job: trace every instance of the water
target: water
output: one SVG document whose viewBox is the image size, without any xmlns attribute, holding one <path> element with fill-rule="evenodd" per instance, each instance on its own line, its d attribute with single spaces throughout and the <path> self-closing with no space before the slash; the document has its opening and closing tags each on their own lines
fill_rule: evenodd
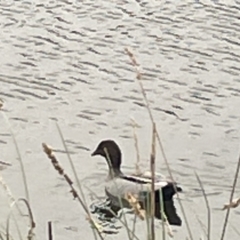
<svg viewBox="0 0 240 240">
<path fill-rule="evenodd" d="M 240 82 L 239 78 L 240 42 L 239 1 L 190 1 L 42 1 L 33 1 L 0 1 L 0 19 L 1 25 L 0 40 L 1 63 L 0 76 L 0 97 L 4 102 L 4 112 L 8 117 L 23 159 L 30 191 L 30 200 L 37 226 L 36 232 L 39 239 L 45 238 L 47 221 L 53 221 L 56 239 L 86 239 L 93 238 L 83 211 L 77 202 L 73 200 L 65 183 L 52 167 L 42 150 L 41 143 L 45 142 L 58 150 L 56 154 L 67 173 L 73 175 L 57 130 L 55 120 L 59 123 L 80 179 L 86 187 L 90 188 L 99 196 L 104 196 L 103 185 L 98 183 L 106 178 L 106 163 L 100 158 L 91 158 L 90 153 L 103 138 L 113 138 L 119 143 L 124 153 L 124 171 L 133 171 L 136 157 L 131 119 L 135 119 L 140 127 L 137 131 L 140 149 L 142 166 L 148 167 L 151 141 L 151 125 L 136 77 L 136 73 L 123 48 L 127 47 L 133 51 L 143 74 L 143 82 L 166 153 L 175 178 L 185 190 L 181 195 L 186 212 L 196 239 L 204 235 L 197 218 L 207 224 L 207 212 L 194 171 L 198 172 L 205 188 L 212 209 L 212 237 L 218 240 L 226 213 L 219 210 L 229 198 L 239 152 L 239 124 Z M 9 162 L 13 165 L 0 172 L 16 198 L 25 196 L 17 153 L 6 122 L 2 116 L 0 121 L 0 140 L 1 148 L 0 159 Z M 226 239 L 240 239 L 234 228 L 237 224 L 239 210 L 233 209 Z M 6 193 L 1 189 L 1 226 L 5 226 L 8 212 Z M 176 228 L 175 239 L 184 239 L 187 235 L 185 223 L 182 228 Z M 157 168 L 167 175 L 166 167 L 159 150 Z M 127 235 L 122 229 L 115 238 L 122 239 Z M 144 239 L 143 223 L 138 222 L 140 234 Z M 84 191 L 90 205 L 92 196 L 86 188 Z M 21 222 L 24 233 L 28 219 L 25 223 Z M 178 205 L 178 213 L 182 216 Z"/>
</svg>

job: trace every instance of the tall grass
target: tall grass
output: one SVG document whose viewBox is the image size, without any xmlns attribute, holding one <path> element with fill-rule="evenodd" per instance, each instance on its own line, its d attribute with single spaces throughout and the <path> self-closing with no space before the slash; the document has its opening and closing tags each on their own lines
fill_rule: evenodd
<svg viewBox="0 0 240 240">
<path fill-rule="evenodd" d="M 125 48 L 125 52 L 129 57 L 133 66 L 135 67 L 136 74 L 136 78 L 140 88 L 143 98 L 145 102 L 148 113 L 153 126 L 155 127 L 155 123 L 153 115 L 151 110 L 149 101 L 147 97 L 146 91 L 144 89 L 142 81 L 142 75 L 139 66 L 135 57 L 133 53 L 127 48 Z M 197 180 L 198 181 L 202 191 L 203 196 L 205 200 L 206 207 L 208 211 L 208 218 L 207 216 L 208 221 L 206 222 L 208 222 L 207 227 L 208 225 L 207 234 L 207 239 L 210 240 L 211 238 L 211 213 L 209 203 L 206 195 L 201 181 L 198 175 L 195 173 Z M 163 158 L 168 170 L 168 172 L 172 180 L 173 182 L 174 180 L 173 175 L 168 162 L 159 133 L 157 129 L 155 129 L 156 135 Z M 184 219 L 188 231 L 189 237 L 192 240 L 193 240 L 193 236 L 192 233 L 191 228 L 184 210 L 184 208 L 179 197 L 176 187 L 174 186 Z M 240 155 L 239 158 L 233 182 L 233 185 L 230 198 L 230 205 L 232 204 L 235 189 L 237 182 L 237 180 L 239 175 L 240 163 Z M 230 212 L 230 206 L 227 211 L 222 231 L 221 240 L 224 240 L 227 225 Z M 153 164 L 151 161 L 151 170 L 152 176 L 154 175 L 152 165 Z M 154 232 L 152 232 L 152 236 L 154 240 Z M 240 204 L 240 200 L 239 199 L 239 203 L 238 206 Z M 153 193 L 153 188 L 152 190 L 152 195 Z"/>
<path fill-rule="evenodd" d="M 71 189 L 71 193 L 75 199 L 77 199 L 81 206 L 84 210 L 87 216 L 89 221 L 93 227 L 94 231 L 93 230 L 94 238 L 97 239 L 97 236 L 95 232 L 96 231 L 101 240 L 103 240 L 104 239 L 101 233 L 101 230 L 97 224 L 92 217 L 88 208 L 85 201 L 83 199 L 78 193 L 78 192 L 75 187 L 74 188 L 73 182 L 67 173 L 66 174 L 63 168 L 62 168 L 53 151 L 47 144 L 43 143 L 42 145 L 44 151 L 50 160 L 54 168 L 64 179 Z"/>
<path fill-rule="evenodd" d="M 142 75 L 139 68 L 139 64 L 138 64 L 136 59 L 133 53 L 127 48 L 125 50 L 126 53 L 129 57 L 133 66 L 135 67 L 136 74 L 136 78 L 138 83 L 140 87 L 141 92 L 146 105 L 146 108 L 148 112 L 148 113 L 153 126 L 155 123 L 154 118 L 151 110 L 149 100 L 148 100 L 146 92 L 143 86 L 142 79 Z M 168 173 L 171 178 L 172 181 L 175 182 L 173 176 L 171 169 L 166 156 L 162 142 L 160 136 L 157 129 L 156 130 L 156 135 L 163 158 L 168 170 Z M 179 197 L 179 195 L 177 191 L 176 186 L 174 186 L 177 196 L 178 200 L 184 219 L 188 231 L 189 237 L 192 240 L 193 240 L 193 238 L 190 226 L 187 219 L 184 208 Z"/>
<path fill-rule="evenodd" d="M 21 170 L 23 182 L 24 187 L 25 191 L 25 195 L 28 202 L 30 202 L 30 199 L 28 187 L 26 174 L 25 169 L 21 155 L 17 142 L 17 141 L 14 134 L 10 123 L 5 113 L 3 111 L 2 114 L 8 126 L 8 128 L 11 134 L 14 144 L 18 157 L 18 159 L 20 163 Z"/>
<path fill-rule="evenodd" d="M 94 234 L 94 238 L 103 240 L 104 239 L 102 227 L 95 221 L 90 213 L 86 202 L 81 195 L 78 194 L 78 190 L 84 195 L 83 191 L 75 188 L 73 182 L 65 171 L 61 166 L 55 155 L 52 150 L 47 144 L 43 143 L 43 149 L 46 154 L 51 161 L 54 168 L 65 180 L 71 189 L 71 193 L 79 202 L 88 217 L 88 219 L 96 234 Z M 27 199 L 20 199 L 16 201 L 12 201 L 14 206 L 18 201 L 23 201 L 27 207 L 29 214 L 30 223 L 30 227 L 26 238 L 22 236 L 19 229 L 19 235 L 18 239 L 26 239 L 30 240 L 34 239 L 34 235 L 33 231 L 36 225 L 35 223 L 30 205 Z M 211 238 L 211 211 L 207 197 L 201 180 L 197 173 L 195 173 L 196 178 L 200 186 L 205 202 L 208 211 L 207 222 L 207 239 L 210 240 Z M 155 125 L 154 123 L 153 128 L 152 146 L 151 155 L 150 167 L 151 169 L 152 179 L 155 179 L 154 172 L 155 174 L 155 136 L 156 132 Z M 239 160 L 237 169 L 234 178 L 233 189 L 231 193 L 229 206 L 228 204 L 226 208 L 228 213 L 232 207 L 238 206 L 240 202 L 234 203 L 233 199 L 233 195 L 237 180 L 239 171 Z M 152 202 L 151 203 L 151 226 L 147 234 L 149 239 L 154 240 L 155 238 L 155 227 L 153 214 L 154 210 L 153 208 L 156 203 Z M 137 234 L 134 229 L 130 231 L 130 227 L 126 221 L 122 222 L 123 225 L 126 229 L 128 233 L 128 239 L 130 240 L 134 239 L 141 240 Z M 11 231 L 9 222 L 11 214 L 9 216 L 7 223 L 6 233 L 4 234 L 0 232 L 0 239 L 11 239 Z M 48 228 L 47 232 L 48 240 L 54 240 L 54 235 L 51 222 L 48 222 Z M 129 198 L 129 202 L 130 202 L 135 203 L 131 205 L 138 210 L 135 210 L 136 216 L 141 214 L 138 207 L 134 207 L 137 203 L 134 198 L 130 194 Z M 223 240 L 226 232 L 226 226 L 225 224 L 222 231 L 221 240 Z M 166 239 L 165 231 L 165 227 L 163 225 L 162 230 L 162 240 Z M 154 199 L 154 187 L 152 183 L 151 190 L 151 200 Z M 229 223 L 229 213 L 226 217 L 225 222 Z M 164 224 L 164 210 L 161 214 L 163 219 L 162 223 Z M 136 218 L 133 223 L 136 224 Z M 62 139 L 65 143 L 63 136 L 62 135 Z M 162 211 L 164 206 L 161 206 Z M 59 131 L 61 132 L 60 128 L 58 127 Z M 145 217 L 141 218 L 145 220 Z M 172 236 L 171 233 L 168 235 Z M 68 152 L 66 147 L 66 152 Z M 76 168 L 73 166 L 74 170 Z M 135 228 L 135 224 L 133 227 Z M 125 213 L 122 214 L 125 215 Z"/>
<path fill-rule="evenodd" d="M 232 203 L 235 190 L 239 174 L 240 164 L 240 154 L 238 160 L 238 161 L 235 174 L 234 178 L 233 183 L 232 189 L 229 202 Z M 224 240 L 224 238 L 226 231 L 229 217 L 230 213 L 230 206 L 227 210 L 224 223 L 222 231 L 221 240 Z"/>
<path fill-rule="evenodd" d="M 153 124 L 152 141 L 152 149 L 150 159 L 150 167 L 152 180 L 151 183 L 151 239 L 154 240 L 155 240 L 155 226 L 154 222 L 155 212 L 155 164 L 156 146 L 156 126 L 154 121 Z"/>
<path fill-rule="evenodd" d="M 168 162 L 161 139 L 160 134 L 156 126 L 150 104 L 142 82 L 142 75 L 138 64 L 134 55 L 129 49 L 125 49 L 126 53 L 129 57 L 136 71 L 136 78 L 140 88 L 152 125 L 153 132 L 152 133 L 151 156 L 150 154 L 151 187 L 150 214 L 151 220 L 149 225 L 149 219 L 139 206 L 138 199 L 129 193 L 126 197 L 135 214 L 133 226 L 130 226 L 126 219 L 126 215 L 123 211 L 123 220 L 119 219 L 125 229 L 126 229 L 129 240 L 140 240 L 140 236 L 136 231 L 135 225 L 138 217 L 143 220 L 146 220 L 148 230 L 147 235 L 148 240 L 155 240 L 156 236 L 155 219 L 154 220 L 155 204 L 154 199 L 155 197 L 154 184 L 156 164 L 155 160 L 156 156 L 156 148 L 157 144 L 162 153 L 164 161 L 166 165 L 172 181 L 174 181 L 173 174 Z M 10 200 L 10 211 L 7 220 L 6 228 L 0 231 L 0 240 L 4 239 L 5 240 L 12 239 L 10 220 L 13 219 L 17 229 L 18 235 L 17 239 L 24 239 L 32 240 L 35 238 L 34 231 L 36 224 L 33 215 L 32 207 L 30 203 L 30 194 L 28 188 L 27 179 L 23 162 L 18 145 L 9 121 L 6 115 L 3 112 L 3 116 L 11 133 L 20 164 L 25 194 L 25 198 L 15 199 L 8 186 L 0 174 L 0 184 L 5 190 L 6 194 Z M 104 228 L 95 221 L 93 216 L 89 210 L 81 183 L 78 178 L 76 170 L 68 150 L 67 146 L 60 128 L 57 123 L 57 128 L 71 166 L 72 172 L 74 173 L 75 181 L 71 179 L 62 167 L 51 147 L 50 147 L 45 143 L 42 144 L 43 150 L 51 162 L 53 167 L 63 178 L 70 188 L 72 196 L 77 199 L 81 207 L 85 211 L 92 230 L 94 239 L 105 239 Z M 221 233 L 221 240 L 223 240 L 227 231 L 227 226 L 230 220 L 230 209 L 237 207 L 240 203 L 240 198 L 235 200 L 233 198 L 239 174 L 240 164 L 240 155 L 239 157 L 236 172 L 234 177 L 232 189 L 229 202 L 223 209 L 227 209 L 223 226 Z M 26 236 L 21 233 L 21 229 L 19 229 L 17 221 L 13 213 L 13 207 L 17 207 L 20 213 L 18 206 L 19 202 L 23 202 L 27 208 L 29 220 L 28 229 Z M 211 235 L 211 208 L 202 182 L 198 174 L 195 173 L 196 179 L 199 184 L 205 203 L 207 211 L 207 215 L 206 219 L 207 223 L 207 232 L 206 234 L 207 240 L 214 239 Z M 165 215 L 164 210 L 162 193 L 160 190 L 160 197 L 162 225 L 162 240 L 166 240 L 166 231 L 165 227 L 167 227 L 169 237 L 173 237 L 173 234 Z M 194 240 L 189 220 L 185 213 L 184 208 L 178 194 L 177 189 L 175 189 L 181 210 L 187 229 L 188 235 L 186 239 Z M 141 172 L 139 167 L 140 157 L 138 143 L 135 130 L 136 126 L 134 122 L 134 138 L 137 157 L 136 171 L 138 175 Z M 47 240 L 54 240 L 54 235 L 52 223 L 49 221 L 47 224 Z M 3 104 L 0 101 L 0 110 Z M 77 184 L 77 188 L 74 186 L 74 181 Z M 237 228 L 235 231 L 238 232 Z"/>
<path fill-rule="evenodd" d="M 207 240 L 210 240 L 211 238 L 211 210 L 209 204 L 209 200 L 208 202 L 207 196 L 205 192 L 205 190 L 203 186 L 203 184 L 198 174 L 197 173 L 196 171 L 195 174 L 195 175 L 198 182 L 200 186 L 205 202 L 207 210 L 207 224 L 208 222 L 207 227 Z"/>
</svg>

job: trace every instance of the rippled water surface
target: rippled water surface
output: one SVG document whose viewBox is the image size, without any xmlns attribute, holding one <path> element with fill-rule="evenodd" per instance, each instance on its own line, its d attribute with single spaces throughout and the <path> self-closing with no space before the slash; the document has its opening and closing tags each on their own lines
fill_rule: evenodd
<svg viewBox="0 0 240 240">
<path fill-rule="evenodd" d="M 100 158 L 91 158 L 90 153 L 102 138 L 113 138 L 119 143 L 124 153 L 124 171 L 133 171 L 136 157 L 131 119 L 135 119 L 140 127 L 137 131 L 140 149 L 142 166 L 148 167 L 151 141 L 151 125 L 136 77 L 136 73 L 123 48 L 127 47 L 133 51 L 143 73 L 143 81 L 173 174 L 184 190 L 181 196 L 195 239 L 205 235 L 197 219 L 207 224 L 207 211 L 194 171 L 198 172 L 202 181 L 210 203 L 212 212 L 212 237 L 218 240 L 226 213 L 219 210 L 229 198 L 239 152 L 240 94 L 240 19 L 240 1 L 235 0 L 195 1 L 191 0 L 179 1 L 78 1 L 64 0 L 40 1 L 1 1 L 0 6 L 0 66 L 0 97 L 4 102 L 3 112 L 8 117 L 23 159 L 30 191 L 30 201 L 37 224 L 36 233 L 39 239 L 45 239 L 47 221 L 53 221 L 56 239 L 91 239 L 92 235 L 85 218 L 85 214 L 77 202 L 73 201 L 68 188 L 63 180 L 52 167 L 42 150 L 41 143 L 46 142 L 55 148 L 59 160 L 67 172 L 72 176 L 72 172 L 54 121 L 58 120 L 79 176 L 85 186 L 92 189 L 98 196 L 104 196 L 104 184 L 98 184 L 106 178 L 106 163 Z M 18 156 L 6 120 L 1 116 L 0 121 L 0 159 L 13 165 L 0 172 L 16 197 L 25 197 Z M 228 228 L 227 239 L 239 239 L 236 229 L 240 212 L 236 208 L 231 214 L 231 220 Z M 8 212 L 6 193 L 2 189 L 0 195 L 1 213 L 0 220 L 1 226 L 5 226 Z M 175 239 L 183 239 L 187 236 L 186 223 L 183 227 L 175 229 Z M 157 169 L 168 174 L 161 154 L 158 150 Z M 127 235 L 123 229 L 115 239 L 124 239 Z M 139 220 L 138 225 L 141 236 L 145 237 L 142 227 L 143 223 Z M 91 203 L 91 194 L 85 189 L 87 200 Z M 176 203 L 180 217 L 182 214 L 179 207 Z"/>
</svg>

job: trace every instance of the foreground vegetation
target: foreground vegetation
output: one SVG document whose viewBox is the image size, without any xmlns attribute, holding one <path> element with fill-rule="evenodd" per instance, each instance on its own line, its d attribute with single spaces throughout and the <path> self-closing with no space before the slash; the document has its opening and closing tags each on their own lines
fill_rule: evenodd
<svg viewBox="0 0 240 240">
<path fill-rule="evenodd" d="M 81 183 L 78 178 L 76 171 L 60 128 L 57 123 L 57 128 L 70 163 L 75 178 L 73 181 L 62 167 L 51 148 L 45 143 L 42 144 L 43 150 L 51 162 L 54 168 L 64 179 L 70 188 L 73 196 L 79 203 L 86 213 L 87 219 L 90 224 L 89 230 L 93 232 L 93 239 L 103 239 L 107 238 L 103 227 L 95 221 L 86 203 Z M 126 48 L 126 53 L 136 71 L 136 78 L 141 90 L 149 116 L 151 120 L 153 129 L 152 136 L 152 143 L 150 167 L 152 178 L 154 180 L 155 168 L 155 155 L 156 147 L 160 148 L 165 164 L 168 170 L 168 174 L 173 182 L 174 180 L 173 175 L 165 154 L 159 133 L 156 127 L 155 123 L 148 99 L 142 83 L 142 75 L 134 55 Z M 36 226 L 29 201 L 29 195 L 28 186 L 23 163 L 17 143 L 10 127 L 9 126 L 20 162 L 21 170 L 24 184 L 25 194 L 25 198 L 18 199 L 14 199 L 8 186 L 0 174 L 0 183 L 10 200 L 11 210 L 15 207 L 21 214 L 21 211 L 18 206 L 19 202 L 23 202 L 27 207 L 29 220 L 28 231 L 26 237 L 21 237 L 21 230 L 17 227 L 19 235 L 19 239 L 26 239 L 31 240 L 36 238 L 34 231 Z M 133 209 L 136 216 L 135 220 L 138 217 L 147 223 L 148 227 L 148 231 L 146 234 L 148 240 L 156 240 L 155 234 L 154 211 L 152 210 L 150 214 L 150 219 L 140 207 L 136 198 L 129 193 L 126 197 Z M 239 173 L 240 165 L 240 158 L 239 158 L 233 182 L 229 203 L 224 205 L 223 210 L 226 210 L 226 213 L 223 227 L 219 231 L 221 234 L 221 240 L 225 238 L 227 227 L 229 220 L 230 209 L 237 207 L 240 203 L 240 199 L 233 199 Z M 196 180 L 198 181 L 206 206 L 208 216 L 207 217 L 207 229 L 205 239 L 211 240 L 211 211 L 207 197 L 205 193 L 204 187 L 198 174 L 195 171 Z M 136 221 L 133 222 L 133 226 L 127 225 L 126 217 L 123 212 L 123 218 L 119 220 L 127 232 L 129 240 L 141 238 L 135 230 Z M 194 240 L 190 224 L 187 218 L 182 204 L 177 191 L 176 192 L 177 198 L 186 227 L 188 232 L 187 233 L 186 239 Z M 164 215 L 164 209 L 162 209 L 162 219 L 166 219 L 162 223 L 162 240 L 167 239 L 167 236 L 174 237 L 173 232 Z M 11 237 L 10 224 L 10 219 L 13 218 L 12 212 L 10 211 L 6 227 L 0 231 L 0 240 L 14 239 Z M 48 221 L 47 228 L 47 239 L 50 240 L 54 239 L 54 233 L 52 227 L 52 223 Z M 137 156 L 136 172 L 140 173 L 139 163 L 138 140 L 134 132 L 134 137 Z M 154 196 L 154 187 L 152 183 L 151 195 Z M 5 114 L 3 113 L 7 123 L 10 125 Z M 18 226 L 16 220 L 14 219 L 16 226 Z M 0 108 L 2 107 L 2 103 L 0 103 Z M 78 239 L 82 239 L 80 235 Z"/>
</svg>

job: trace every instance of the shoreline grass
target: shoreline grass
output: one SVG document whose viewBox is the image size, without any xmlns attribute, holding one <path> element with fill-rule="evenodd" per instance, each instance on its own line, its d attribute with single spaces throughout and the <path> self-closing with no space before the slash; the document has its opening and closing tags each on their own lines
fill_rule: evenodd
<svg viewBox="0 0 240 240">
<path fill-rule="evenodd" d="M 135 213 L 132 229 L 128 225 L 124 212 L 124 220 L 119 220 L 127 232 L 129 240 L 140 239 L 135 230 L 135 227 L 137 216 L 146 221 L 148 231 L 147 236 L 148 240 L 156 240 L 156 233 L 154 213 L 155 207 L 154 196 L 155 198 L 154 184 L 156 164 L 155 160 L 156 156 L 156 145 L 160 149 L 169 174 L 172 181 L 174 181 L 173 174 L 167 159 L 159 132 L 156 126 L 150 104 L 142 82 L 142 75 L 138 64 L 134 55 L 130 50 L 126 48 L 125 51 L 136 71 L 136 78 L 141 90 L 148 114 L 152 124 L 152 141 L 150 159 L 150 169 L 152 182 L 151 185 L 151 220 L 149 225 L 149 219 L 141 211 L 137 200 L 135 196 L 127 195 L 126 197 L 131 205 Z M 30 202 L 30 194 L 28 188 L 27 179 L 22 157 L 14 134 L 7 116 L 2 112 L 4 118 L 11 134 L 20 163 L 20 168 L 22 176 L 25 194 L 25 198 L 20 198 L 16 200 L 1 175 L 0 176 L 0 184 L 4 189 L 10 200 L 10 212 L 7 219 L 6 229 L 2 232 L 0 230 L 0 239 L 13 239 L 11 236 L 10 221 L 12 217 L 17 229 L 19 239 L 24 239 L 32 240 L 36 237 L 34 231 L 36 224 Z M 74 182 L 61 166 L 52 149 L 45 143 L 42 144 L 43 149 L 47 156 L 51 161 L 54 168 L 64 179 L 71 189 L 71 193 L 75 199 L 76 198 L 86 214 L 92 230 L 93 232 L 94 239 L 105 239 L 103 227 L 96 222 L 89 210 L 82 187 L 81 183 L 78 178 L 77 173 L 75 168 L 59 125 L 56 123 L 57 129 L 68 157 L 75 180 Z M 229 203 L 224 205 L 223 210 L 226 210 L 226 213 L 222 230 L 220 228 L 221 235 L 220 240 L 224 240 L 230 219 L 230 210 L 239 206 L 240 204 L 240 198 L 233 199 L 240 169 L 240 156 L 239 156 L 230 196 Z M 28 230 L 26 238 L 23 237 L 13 213 L 13 207 L 15 207 L 21 212 L 18 205 L 22 201 L 26 206 L 28 211 L 29 223 Z M 207 211 L 207 227 L 206 236 L 207 240 L 216 239 L 211 235 L 212 225 L 212 214 L 210 205 L 202 182 L 197 172 L 194 172 L 197 181 L 200 187 Z M 177 191 L 176 190 L 177 199 L 179 203 L 185 224 L 186 224 L 188 237 L 187 239 L 194 240 L 191 227 L 183 206 Z M 163 206 L 163 200 L 161 200 L 162 234 L 162 240 L 166 240 L 166 231 L 165 227 L 167 227 L 169 237 L 174 237 L 170 226 L 168 222 L 164 221 L 165 217 Z M 139 167 L 140 161 L 140 155 L 138 145 L 138 140 L 136 134 L 136 122 L 133 122 L 133 127 L 134 131 L 133 136 L 135 145 L 137 162 L 136 163 L 136 172 L 138 175 L 141 171 Z M 47 239 L 50 240 L 54 239 L 53 225 L 51 221 L 47 221 Z M 3 106 L 0 100 L 0 111 Z M 162 194 L 160 191 L 160 199 L 162 199 Z M 77 188 L 73 185 L 76 181 Z M 235 232 L 239 232 L 236 228 Z"/>
<path fill-rule="evenodd" d="M 147 111 L 148 111 L 149 117 L 152 123 L 153 126 L 154 124 L 154 118 L 151 110 L 149 101 L 148 100 L 147 95 L 144 89 L 142 81 L 142 75 L 139 69 L 139 66 L 135 57 L 133 53 L 127 48 L 125 48 L 125 51 L 126 53 L 129 57 L 132 63 L 132 64 L 135 68 L 136 74 L 136 78 L 141 90 L 142 95 L 145 102 Z M 174 180 L 172 172 L 166 156 L 162 142 L 159 134 L 156 128 L 156 135 L 160 149 L 162 153 L 163 158 L 168 170 L 168 173 L 172 181 L 174 182 Z M 187 229 L 189 236 L 190 239 L 193 240 L 193 238 L 190 226 L 187 219 L 183 205 L 181 202 L 179 195 L 177 191 L 176 186 L 174 186 L 177 197 L 183 216 Z"/>
<path fill-rule="evenodd" d="M 93 228 L 98 234 L 93 236 L 96 239 L 100 238 L 101 240 L 105 239 L 102 234 L 103 231 L 101 226 L 94 221 L 83 198 L 78 195 L 78 191 L 73 187 L 73 182 L 65 172 L 57 160 L 51 148 L 47 145 L 43 143 L 43 147 L 44 151 L 48 157 L 51 161 L 53 166 L 58 173 L 63 176 L 65 180 L 69 185 L 71 189 L 71 194 L 76 198 L 77 198 L 88 217 L 88 220 Z M 204 198 L 206 207 L 208 212 L 207 221 L 207 239 L 210 240 L 211 238 L 211 212 L 208 200 L 201 180 L 198 174 L 195 171 L 195 175 L 198 182 Z M 227 210 L 228 213 L 231 208 L 237 208 L 240 204 L 240 198 L 233 199 L 234 192 L 239 172 L 240 162 L 240 157 L 234 178 L 233 186 L 230 197 L 229 204 L 224 204 L 223 210 Z M 29 203 L 27 199 L 23 199 L 13 200 L 14 199 L 10 193 L 10 197 L 13 202 L 12 204 L 17 206 L 17 202 L 21 201 L 25 202 L 28 209 L 30 220 L 30 227 L 27 238 L 29 240 L 34 239 L 34 234 L 33 232 L 36 225 L 33 219 L 33 215 Z M 153 125 L 152 142 L 151 156 L 150 167 L 152 180 L 156 177 L 154 176 L 155 168 L 155 159 L 156 133 L 155 124 Z M 148 239 L 155 240 L 155 227 L 153 214 L 153 207 L 151 210 L 151 227 L 148 233 Z M 129 235 L 129 240 L 134 238 L 139 240 L 136 234 L 134 229 L 136 225 L 133 225 L 133 230 L 131 231 L 127 224 L 126 220 L 123 225 L 126 229 L 130 230 Z M 48 239 L 50 240 L 54 239 L 54 236 L 51 222 L 48 222 Z M 6 239 L 11 239 L 10 236 L 9 222 L 10 218 L 8 218 L 8 222 L 6 230 Z M 225 224 L 222 230 L 221 240 L 223 240 L 226 232 L 226 226 Z M 165 231 L 165 227 L 162 226 L 162 240 L 166 239 Z M 225 222 L 229 223 L 229 215 L 226 214 Z M 171 229 L 168 233 L 169 237 L 174 237 L 171 233 Z M 5 239 L 2 233 L 1 232 L 0 239 Z M 24 237 L 20 237 L 20 229 L 19 231 L 19 238 L 24 240 Z M 8 185 L 5 183 L 1 185 L 6 187 Z M 151 195 L 153 191 L 154 192 L 152 185 Z M 6 189 L 7 192 L 10 192 L 10 189 Z M 58 129 L 61 133 L 61 131 L 58 125 Z M 161 222 L 164 226 L 164 221 Z M 63 136 L 62 138 L 63 142 L 64 140 Z M 140 213 L 136 213 L 136 217 L 137 215 Z M 134 224 L 137 222 L 134 220 Z M 66 152 L 68 152 L 66 147 Z M 73 166 L 74 170 L 76 168 Z M 3 179 L 0 181 L 3 182 Z M 164 219 L 164 216 L 161 217 Z M 83 190 L 82 193 L 84 195 Z"/>
</svg>

